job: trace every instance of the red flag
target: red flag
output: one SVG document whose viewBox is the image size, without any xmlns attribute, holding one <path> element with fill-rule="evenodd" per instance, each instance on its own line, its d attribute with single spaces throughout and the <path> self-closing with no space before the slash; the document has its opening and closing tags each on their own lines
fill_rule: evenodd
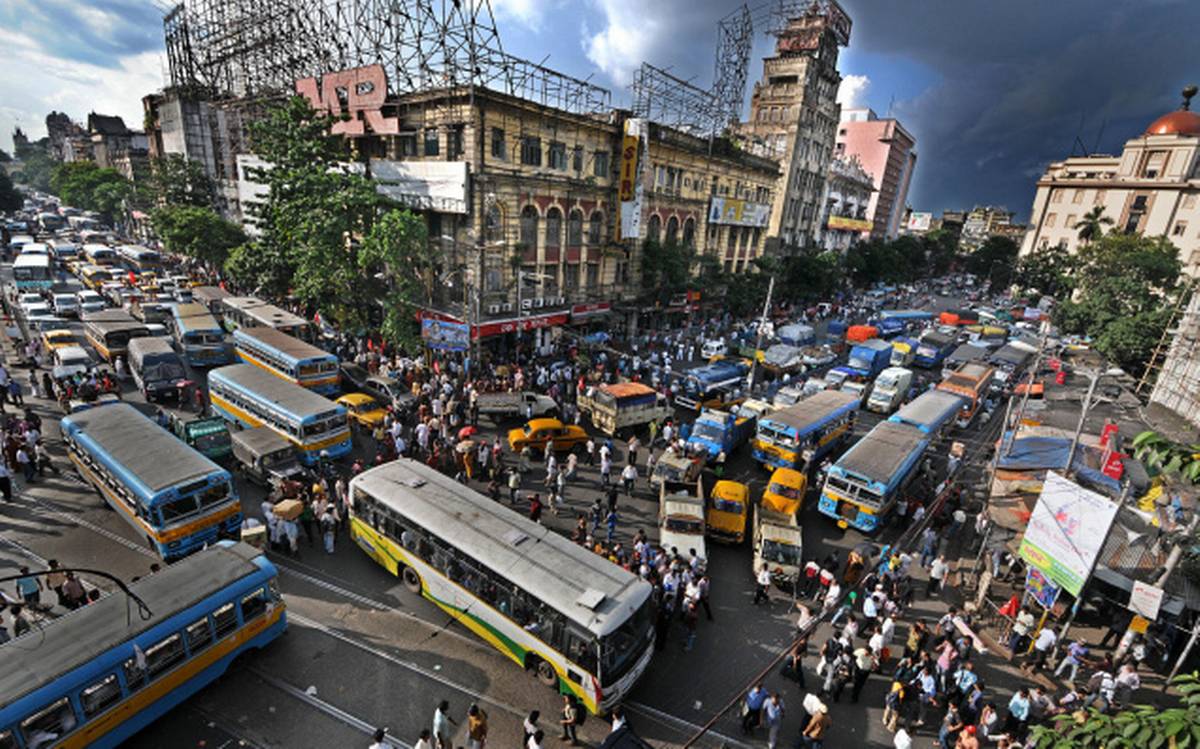
<svg viewBox="0 0 1200 749">
<path fill-rule="evenodd" d="M 128 281 L 131 286 L 137 286 L 137 277 L 133 271 L 128 271 Z"/>
</svg>

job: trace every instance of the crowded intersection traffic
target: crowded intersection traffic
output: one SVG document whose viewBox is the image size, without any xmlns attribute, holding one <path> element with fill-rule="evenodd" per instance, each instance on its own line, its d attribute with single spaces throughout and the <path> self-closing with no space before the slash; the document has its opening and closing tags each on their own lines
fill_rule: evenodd
<svg viewBox="0 0 1200 749">
<path fill-rule="evenodd" d="M 903 286 L 850 290 L 807 308 L 779 304 L 747 320 L 713 309 L 692 311 L 672 328 L 561 330 L 534 343 L 517 332 L 471 349 L 446 339 L 402 350 L 371 334 L 335 330 L 284 299 L 263 299 L 194 262 L 139 246 L 105 229 L 36 227 L 15 215 L 4 251 L 4 560 L 20 579 L 0 585 L 9 604 L 0 658 L 37 689 L 8 684 L 0 714 L 0 747 L 47 746 L 120 703 L 129 713 L 94 735 L 98 745 L 366 746 L 599 745 L 624 726 L 653 744 L 720 746 L 1022 746 L 1030 727 L 1084 701 L 1108 707 L 1128 700 L 1138 673 L 1116 662 L 1103 669 L 1072 648 L 1070 682 L 1047 676 L 1047 641 L 1026 610 L 1011 612 L 1013 663 L 976 630 L 977 611 L 955 589 L 975 561 L 1012 568 L 1013 556 L 984 546 L 983 491 L 1004 426 L 1048 361 L 1066 347 L 1031 308 L 960 273 Z M 53 662 L 14 651 L 43 637 L 61 647 Z M 1075 675 L 1081 665 L 1112 677 L 1092 685 Z M 30 576 L 45 566 L 74 571 Z"/>
</svg>

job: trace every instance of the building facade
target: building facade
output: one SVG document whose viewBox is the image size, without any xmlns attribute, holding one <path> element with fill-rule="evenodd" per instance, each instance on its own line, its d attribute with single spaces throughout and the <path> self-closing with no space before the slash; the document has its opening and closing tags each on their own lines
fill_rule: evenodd
<svg viewBox="0 0 1200 749">
<path fill-rule="evenodd" d="M 812 244 L 820 231 L 830 161 L 832 157 L 840 110 L 836 97 L 841 78 L 837 68 L 839 48 L 849 42 L 850 19 L 837 3 L 832 1 L 811 4 L 803 16 L 791 18 L 784 29 L 776 34 L 775 54 L 764 59 L 762 78 L 753 88 L 749 120 L 738 127 L 739 135 L 754 148 L 779 160 L 781 171 L 766 233 L 778 242 L 784 252 Z"/>
<path fill-rule="evenodd" d="M 1185 274 L 1200 278 L 1200 114 L 1190 111 L 1186 100 L 1181 109 L 1158 118 L 1141 134 L 1127 141 L 1120 155 L 1100 155 L 1073 157 L 1050 164 L 1038 182 L 1031 215 L 1031 225 L 1021 249 L 1022 254 L 1057 246 L 1070 253 L 1077 252 L 1081 242 L 1076 224 L 1097 206 L 1111 222 L 1114 230 L 1151 236 L 1165 236 L 1178 247 Z"/>
<path fill-rule="evenodd" d="M 91 143 L 90 157 L 99 167 L 115 169 L 128 179 L 135 182 L 145 179 L 149 174 L 149 141 L 145 132 L 129 130 L 120 116 L 109 116 L 90 113 L 88 117 L 87 128 Z"/>
<path fill-rule="evenodd" d="M 872 224 L 868 236 L 877 239 L 893 239 L 899 234 L 904 222 L 908 192 L 917 158 L 915 138 L 894 118 L 878 118 L 875 112 L 869 109 L 852 109 L 841 112 L 841 120 L 838 124 L 834 149 L 835 157 L 855 157 L 874 178 L 874 191 L 866 217 Z"/>
<path fill-rule="evenodd" d="M 834 158 L 830 163 L 823 211 L 817 234 L 817 245 L 824 250 L 845 252 L 865 234 L 869 233 L 873 224 L 868 218 L 871 201 L 875 193 L 874 180 L 857 158 Z"/>
<path fill-rule="evenodd" d="M 1025 226 L 1012 222 L 1016 214 L 1002 207 L 986 206 L 976 206 L 970 211 L 965 213 L 960 238 L 960 246 L 963 250 L 970 251 L 977 249 L 991 236 L 1006 236 L 1020 243 L 1024 234 Z"/>
</svg>

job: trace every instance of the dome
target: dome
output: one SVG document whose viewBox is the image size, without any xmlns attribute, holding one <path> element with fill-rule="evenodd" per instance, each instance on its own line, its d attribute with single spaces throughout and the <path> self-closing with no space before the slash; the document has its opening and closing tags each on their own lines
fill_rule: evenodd
<svg viewBox="0 0 1200 749">
<path fill-rule="evenodd" d="M 1181 109 L 1164 115 L 1152 122 L 1146 130 L 1144 135 L 1181 135 L 1200 136 L 1200 114 L 1190 111 Z"/>
</svg>

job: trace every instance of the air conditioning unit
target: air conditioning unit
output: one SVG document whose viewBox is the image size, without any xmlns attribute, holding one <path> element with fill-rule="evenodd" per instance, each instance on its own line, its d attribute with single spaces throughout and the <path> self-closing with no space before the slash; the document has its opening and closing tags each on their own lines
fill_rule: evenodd
<svg viewBox="0 0 1200 749">
<path fill-rule="evenodd" d="M 493 315 L 501 313 L 501 304 L 490 304 L 487 309 L 488 313 Z"/>
<path fill-rule="evenodd" d="M 538 309 L 545 307 L 545 298 L 537 298 L 533 300 L 533 308 Z"/>
<path fill-rule="evenodd" d="M 505 303 L 501 305 L 501 307 L 503 312 L 507 313 L 513 311 L 513 303 Z"/>
<path fill-rule="evenodd" d="M 561 306 L 565 304 L 566 302 L 566 298 L 561 296 L 557 298 L 556 303 Z"/>
<path fill-rule="evenodd" d="M 532 309 L 534 300 L 530 299 L 524 299 L 521 303 L 521 308 L 524 310 Z"/>
</svg>

